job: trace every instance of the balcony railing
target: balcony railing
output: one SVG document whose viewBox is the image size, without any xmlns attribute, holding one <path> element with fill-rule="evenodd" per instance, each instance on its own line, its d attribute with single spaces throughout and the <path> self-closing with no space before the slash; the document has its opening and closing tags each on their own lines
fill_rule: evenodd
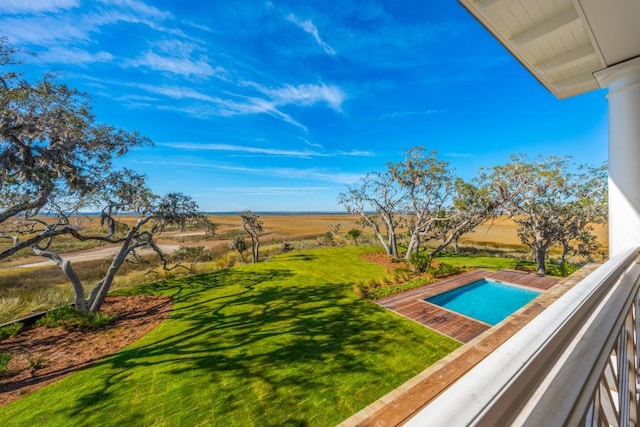
<svg viewBox="0 0 640 427">
<path fill-rule="evenodd" d="M 408 421 L 407 426 L 523 425 L 536 426 L 634 426 L 638 424 L 638 384 L 640 344 L 638 333 L 640 325 L 640 249 L 634 248 L 613 258 L 579 283 Z"/>
</svg>

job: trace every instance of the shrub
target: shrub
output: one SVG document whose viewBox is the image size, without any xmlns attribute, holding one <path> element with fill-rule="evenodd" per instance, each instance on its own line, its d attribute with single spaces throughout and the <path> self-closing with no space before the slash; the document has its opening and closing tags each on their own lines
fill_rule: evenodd
<svg viewBox="0 0 640 427">
<path fill-rule="evenodd" d="M 440 278 L 449 276 L 457 274 L 463 270 L 461 268 L 450 264 L 444 263 L 440 263 L 436 266 L 438 267 L 434 266 L 429 267 L 427 271 L 432 277 L 436 278 Z"/>
<path fill-rule="evenodd" d="M 13 356 L 11 353 L 0 353 L 0 376 L 7 376 L 8 372 L 8 365 Z"/>
<path fill-rule="evenodd" d="M 105 314 L 100 312 L 94 313 L 82 313 L 71 306 L 64 306 L 59 308 L 52 310 L 36 322 L 36 326 L 55 327 L 62 327 L 68 330 L 76 330 L 81 331 L 102 329 L 115 321 L 115 316 Z"/>
<path fill-rule="evenodd" d="M 36 370 L 41 369 L 47 366 L 49 363 L 47 360 L 40 356 L 31 356 L 31 355 L 27 357 L 27 362 L 28 360 L 29 367 L 32 373 Z"/>
<path fill-rule="evenodd" d="M 402 267 L 396 267 L 393 271 L 394 282 L 398 283 L 404 282 L 408 281 L 411 276 L 411 273 L 408 267 L 404 266 Z"/>
<path fill-rule="evenodd" d="M 10 325 L 5 326 L 1 328 L 0 329 L 0 341 L 17 335 L 23 328 L 24 326 L 21 322 L 17 322 Z"/>
<path fill-rule="evenodd" d="M 192 247 L 186 246 L 180 246 L 178 250 L 173 253 L 170 260 L 175 263 L 188 262 L 193 263 L 213 261 L 213 255 L 210 251 L 206 250 L 204 246 L 196 246 Z"/>
<path fill-rule="evenodd" d="M 547 273 L 555 276 L 566 277 L 574 273 L 581 268 L 579 265 L 568 263 L 557 265 L 547 265 Z"/>
<path fill-rule="evenodd" d="M 409 263 L 413 266 L 414 272 L 418 274 L 423 273 L 428 269 L 432 261 L 432 257 L 424 251 L 421 252 L 415 251 L 411 253 L 409 259 Z"/>
<path fill-rule="evenodd" d="M 371 284 L 359 284 L 358 286 L 357 293 L 364 298 L 373 301 L 400 293 L 408 290 L 417 288 L 432 283 L 433 280 L 428 278 L 421 277 L 401 284 L 381 284 L 377 283 Z"/>
</svg>

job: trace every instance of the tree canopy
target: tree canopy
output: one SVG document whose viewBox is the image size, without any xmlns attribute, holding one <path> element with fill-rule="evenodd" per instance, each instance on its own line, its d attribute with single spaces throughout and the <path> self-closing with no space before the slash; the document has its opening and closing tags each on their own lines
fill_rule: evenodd
<svg viewBox="0 0 640 427">
<path fill-rule="evenodd" d="M 388 163 L 385 172 L 375 172 L 368 174 L 357 183 L 348 187 L 346 192 L 340 193 L 338 200 L 348 212 L 360 214 L 364 224 L 371 228 L 389 256 L 398 257 L 398 229 L 408 230 L 409 236 L 405 258 L 410 259 L 413 252 L 420 250 L 424 242 L 440 239 L 440 243 L 431 252 L 431 256 L 444 249 L 463 234 L 472 230 L 493 214 L 496 205 L 485 185 L 468 183 L 457 177 L 448 162 L 438 159 L 435 151 L 429 152 L 423 147 L 413 147 L 405 151 L 403 161 L 395 163 Z"/>
<path fill-rule="evenodd" d="M 197 210 L 197 204 L 188 196 L 176 192 L 160 198 L 147 187 L 145 177 L 130 170 L 114 168 L 114 159 L 121 156 L 134 147 L 151 144 L 150 140 L 135 132 L 128 132 L 110 125 L 97 123 L 87 95 L 58 82 L 50 74 L 33 83 L 7 68 L 20 63 L 19 52 L 8 44 L 5 38 L 0 38 L 0 109 L 0 238 L 11 239 L 11 246 L 0 251 L 1 260 L 29 247 L 38 255 L 51 259 L 63 270 L 74 290 L 76 309 L 98 312 L 118 270 L 126 259 L 140 248 L 149 248 L 159 255 L 166 269 L 167 261 L 154 239 L 169 225 L 183 227 L 196 223 L 212 229 L 212 225 Z M 93 240 L 118 245 L 117 251 L 104 277 L 85 295 L 84 287 L 69 261 L 56 252 L 52 243 L 61 235 L 69 235 L 79 240 Z M 82 210 L 99 210 L 102 230 L 88 234 L 71 218 Z M 137 219 L 133 225 L 120 221 L 119 214 L 135 214 Z"/>
<path fill-rule="evenodd" d="M 348 212 L 359 214 L 364 224 L 370 227 L 390 256 L 398 257 L 398 230 L 406 231 L 409 237 L 405 257 L 410 260 L 412 253 L 421 250 L 425 242 L 430 242 L 432 248 L 429 255 L 433 256 L 453 243 L 457 251 L 459 237 L 470 232 L 499 212 L 508 214 L 518 225 L 518 235 L 523 243 L 531 248 L 533 258 L 538 264 L 538 273 L 545 274 L 544 264 L 550 247 L 561 247 L 563 263 L 569 255 L 588 256 L 600 246 L 593 232 L 593 224 L 606 222 L 606 164 L 598 167 L 574 164 L 568 157 L 549 157 L 530 160 L 525 155 L 513 155 L 510 163 L 483 170 L 476 178 L 466 181 L 456 176 L 447 161 L 437 159 L 437 152 L 429 152 L 423 147 L 413 147 L 405 151 L 403 161 L 387 164 L 386 171 L 369 173 L 338 196 L 338 200 Z"/>
<path fill-rule="evenodd" d="M 567 157 L 552 156 L 530 160 L 524 155 L 513 155 L 509 164 L 494 167 L 486 175 L 491 181 L 500 201 L 500 205 L 518 225 L 518 234 L 522 242 L 531 248 L 533 260 L 538 264 L 538 274 L 545 274 L 545 263 L 549 249 L 553 246 L 563 247 L 563 261 L 568 253 L 587 255 L 598 247 L 592 224 L 605 222 L 607 193 L 606 166 L 595 167 L 575 164 Z"/>
<path fill-rule="evenodd" d="M 31 84 L 16 72 L 7 71 L 0 74 L 0 225 L 20 218 L 24 221 L 51 210 L 55 211 L 60 200 L 67 199 L 91 198 L 96 189 L 105 187 L 114 180 L 113 160 L 135 147 L 152 143 L 149 139 L 134 132 L 127 132 L 112 126 L 96 123 L 88 96 L 57 81 L 50 74 Z M 7 44 L 6 38 L 0 38 L 0 65 L 3 69 L 18 62 L 16 49 Z M 0 253 L 0 260 L 51 236 L 37 234 Z"/>
</svg>

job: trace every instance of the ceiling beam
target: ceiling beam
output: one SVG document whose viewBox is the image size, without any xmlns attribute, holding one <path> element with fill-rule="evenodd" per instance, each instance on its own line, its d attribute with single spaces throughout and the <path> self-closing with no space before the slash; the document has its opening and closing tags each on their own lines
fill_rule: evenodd
<svg viewBox="0 0 640 427">
<path fill-rule="evenodd" d="M 489 9 L 498 4 L 502 7 L 507 7 L 511 5 L 518 0 L 473 0 L 477 8 L 483 12 Z"/>
<path fill-rule="evenodd" d="M 513 36 L 509 39 L 512 44 L 517 47 L 520 48 L 525 45 L 541 39 L 557 35 L 557 33 L 565 30 L 572 25 L 583 25 L 576 10 L 573 7 L 549 19 L 522 32 Z"/>
<path fill-rule="evenodd" d="M 541 73 L 548 74 L 560 72 L 581 64 L 588 62 L 594 59 L 598 59 L 598 55 L 591 44 L 586 44 L 577 48 L 551 58 L 535 65 L 535 66 Z"/>
<path fill-rule="evenodd" d="M 562 94 L 562 99 L 589 90 L 597 89 L 599 86 L 595 78 L 592 73 L 588 72 L 567 79 L 556 82 L 552 85 L 556 88 L 556 91 Z"/>
<path fill-rule="evenodd" d="M 501 1 L 502 0 L 475 0 L 475 2 L 477 5 L 479 9 L 487 9 L 491 7 L 495 4 Z"/>
</svg>

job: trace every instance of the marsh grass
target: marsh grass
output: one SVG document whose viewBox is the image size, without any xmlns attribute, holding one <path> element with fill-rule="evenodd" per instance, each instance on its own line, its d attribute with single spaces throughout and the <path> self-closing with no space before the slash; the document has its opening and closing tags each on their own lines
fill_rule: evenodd
<svg viewBox="0 0 640 427">
<path fill-rule="evenodd" d="M 36 312 L 67 304 L 73 300 L 73 292 L 66 277 L 56 265 L 40 267 L 20 268 L 0 270 L 0 324 Z M 109 259 L 74 263 L 74 268 L 85 285 L 87 292 L 103 276 L 110 263 Z M 128 280 L 122 278 L 132 275 L 139 280 L 145 277 L 145 273 L 154 267 L 154 263 L 146 262 L 141 264 L 125 263 L 121 269 L 120 274 L 114 282 L 114 288 L 118 288 L 118 283 L 123 280 L 128 286 L 132 278 Z M 148 278 L 142 282 L 148 282 L 155 279 Z"/>
</svg>

